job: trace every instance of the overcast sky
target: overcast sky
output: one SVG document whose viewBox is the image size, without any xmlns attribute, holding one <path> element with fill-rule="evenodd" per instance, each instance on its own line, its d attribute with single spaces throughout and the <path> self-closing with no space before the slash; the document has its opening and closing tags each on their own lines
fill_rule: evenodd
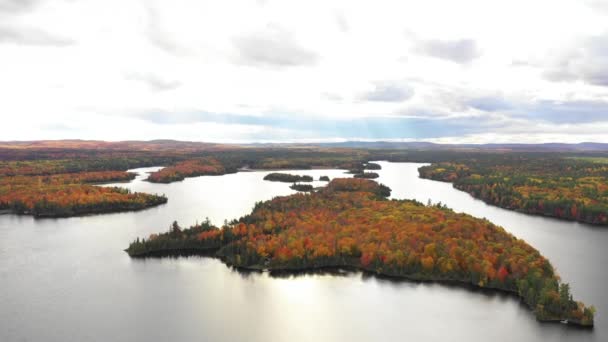
<svg viewBox="0 0 608 342">
<path fill-rule="evenodd" d="M 124 140 L 167 138 L 200 141 L 235 142 L 264 141 L 415 140 L 453 143 L 518 142 L 608 142 L 608 0 L 410 1 L 267 1 L 35 0 L 0 0 L 0 140 L 60 139 L 65 138 Z"/>
</svg>

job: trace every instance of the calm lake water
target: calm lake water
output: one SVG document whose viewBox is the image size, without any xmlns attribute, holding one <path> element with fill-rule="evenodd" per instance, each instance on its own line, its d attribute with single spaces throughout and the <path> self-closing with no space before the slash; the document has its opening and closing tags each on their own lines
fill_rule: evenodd
<svg viewBox="0 0 608 342">
<path fill-rule="evenodd" d="M 534 246 L 550 259 L 564 280 L 571 284 L 574 297 L 597 307 L 596 326 L 592 332 L 556 324 L 539 324 L 530 312 L 512 296 L 454 286 L 381 279 L 356 272 L 273 277 L 265 273 L 240 273 L 211 258 L 195 257 L 156 259 L 130 259 L 123 250 L 133 239 L 166 230 L 174 219 L 187 226 L 208 217 L 216 224 L 248 214 L 256 201 L 293 193 L 288 184 L 263 181 L 264 172 L 246 172 L 221 176 L 204 176 L 170 184 L 154 184 L 142 181 L 145 172 L 156 168 L 137 169 L 141 176 L 124 186 L 134 190 L 168 195 L 170 201 L 165 205 L 138 212 L 59 219 L 35 219 L 26 216 L 0 215 L 0 341 L 331 341 L 394 341 L 398 340 L 497 341 L 608 341 L 608 296 L 604 287 L 608 282 L 608 275 L 604 268 L 608 263 L 608 229 L 526 215 L 489 206 L 443 183 L 418 178 L 417 168 L 423 164 L 382 162 L 379 181 L 393 188 L 392 197 L 439 201 L 458 211 L 489 219 Z M 331 178 L 345 176 L 341 170 L 292 171 L 313 176 L 327 175 Z"/>
</svg>

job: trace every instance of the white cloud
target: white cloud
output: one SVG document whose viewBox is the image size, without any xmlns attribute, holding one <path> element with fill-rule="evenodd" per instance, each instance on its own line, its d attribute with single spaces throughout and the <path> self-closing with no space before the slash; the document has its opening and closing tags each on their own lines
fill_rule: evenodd
<svg viewBox="0 0 608 342">
<path fill-rule="evenodd" d="M 434 57 L 464 64 L 471 62 L 482 55 L 478 48 L 475 41 L 470 39 L 459 39 L 457 40 L 427 40 L 418 42 L 418 50 L 422 53 Z"/>
<path fill-rule="evenodd" d="M 299 45 L 292 33 L 276 25 L 269 25 L 262 30 L 234 38 L 233 42 L 238 51 L 238 62 L 242 63 L 246 65 L 276 67 L 284 67 L 316 64 L 319 58 L 315 52 L 308 50 L 304 47 Z"/>
<path fill-rule="evenodd" d="M 548 66 L 544 72 L 544 76 L 548 79 L 554 81 L 572 81 L 580 80 L 592 85 L 608 86 L 608 31 L 601 35 L 585 38 L 568 44 L 556 55 L 550 57 L 550 61 Z"/>
<path fill-rule="evenodd" d="M 388 102 L 401 102 L 405 101 L 409 99 L 414 95 L 414 91 L 411 87 L 406 84 L 400 84 L 397 82 L 379 82 L 375 84 L 373 89 L 363 95 L 361 99 L 369 101 Z"/>
<path fill-rule="evenodd" d="M 125 75 L 125 79 L 141 82 L 153 90 L 163 91 L 166 90 L 170 90 L 178 88 L 182 84 L 178 81 L 165 79 L 153 73 L 130 72 Z"/>
<path fill-rule="evenodd" d="M 37 0 L 0 0 L 0 12 L 21 12 L 29 10 L 33 8 L 39 1 Z"/>
<path fill-rule="evenodd" d="M 224 2 L 208 1 L 92 0 L 88 1 L 0 0 L 0 110 L 2 139 L 82 138 L 115 139 L 144 139 L 169 138 L 218 141 L 369 138 L 382 136 L 386 118 L 404 119 L 385 138 L 493 141 L 520 139 L 524 141 L 608 139 L 596 129 L 608 123 L 604 110 L 608 101 L 606 58 L 608 23 L 601 1 L 554 0 L 494 2 L 478 0 L 409 2 L 385 0 L 375 2 L 329 1 L 252 1 Z M 584 109 L 587 120 L 574 121 L 576 108 Z M 363 120 L 370 129 L 358 134 L 353 128 L 364 129 L 355 122 Z M 167 120 L 148 120 L 156 115 L 167 115 Z M 408 129 L 409 120 L 423 129 Z"/>
</svg>

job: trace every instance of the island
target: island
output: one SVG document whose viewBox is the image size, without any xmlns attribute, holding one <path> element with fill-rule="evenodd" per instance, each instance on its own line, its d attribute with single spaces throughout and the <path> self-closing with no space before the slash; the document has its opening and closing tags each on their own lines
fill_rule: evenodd
<svg viewBox="0 0 608 342">
<path fill-rule="evenodd" d="M 227 170 L 216 158 L 200 158 L 196 159 L 191 159 L 183 161 L 155 172 L 151 173 L 147 179 L 148 181 L 156 183 L 169 183 L 177 181 L 181 181 L 188 177 L 194 177 L 206 175 L 221 175 L 232 172 L 236 172 L 236 170 Z"/>
<path fill-rule="evenodd" d="M 319 181 L 325 181 L 329 182 L 330 180 L 331 179 L 327 176 L 320 176 Z"/>
<path fill-rule="evenodd" d="M 531 309 L 539 321 L 560 321 L 583 326 L 593 326 L 595 309 L 573 300 L 568 283 L 562 283 L 550 262 L 531 246 L 488 221 L 453 211 L 441 205 L 427 205 L 411 200 L 388 200 L 390 189 L 372 180 L 351 178 L 333 179 L 327 186 L 309 194 L 299 193 L 257 203 L 251 213 L 220 228 L 212 226 L 209 220 L 184 230 L 175 222 L 168 232 L 133 241 L 125 251 L 132 257 L 158 256 L 185 253 L 198 253 L 216 256 L 233 267 L 257 270 L 296 271 L 331 267 L 356 269 L 380 275 L 423 281 L 434 281 L 458 283 L 509 292 L 518 297 Z"/>
<path fill-rule="evenodd" d="M 364 171 L 367 170 L 379 170 L 381 169 L 381 165 L 376 163 L 370 162 L 364 162 L 366 163 L 361 163 L 357 164 L 354 168 L 350 168 L 346 173 L 350 174 L 361 175 L 368 174 Z M 367 178 L 371 179 L 376 177 L 356 177 L 359 178 Z"/>
<path fill-rule="evenodd" d="M 367 170 L 379 170 L 381 169 L 381 165 L 376 163 L 371 162 L 367 162 L 364 168 Z"/>
<path fill-rule="evenodd" d="M 105 187 L 95 186 L 91 184 L 131 181 L 136 174 L 120 171 L 94 171 L 92 172 L 84 172 L 28 176 L 9 176 L 0 178 L 0 210 L 6 210 L 13 213 L 38 217 L 65 217 L 89 214 L 139 210 L 166 203 L 168 199 L 163 195 L 157 195 L 141 193 L 133 193 L 127 189 L 116 187 Z"/>
<path fill-rule="evenodd" d="M 299 175 L 295 175 L 284 173 L 270 173 L 263 178 L 263 179 L 268 181 L 285 182 L 289 183 L 302 182 L 312 182 L 313 180 L 314 179 L 310 176 L 306 175 L 301 176 Z"/>
<path fill-rule="evenodd" d="M 355 178 L 374 179 L 379 177 L 379 174 L 374 172 L 361 172 L 363 173 L 358 173 L 353 175 L 354 179 Z"/>
<path fill-rule="evenodd" d="M 290 188 L 297 191 L 306 192 L 310 192 L 314 190 L 313 186 L 309 184 L 303 184 L 295 183 L 291 185 Z"/>
</svg>

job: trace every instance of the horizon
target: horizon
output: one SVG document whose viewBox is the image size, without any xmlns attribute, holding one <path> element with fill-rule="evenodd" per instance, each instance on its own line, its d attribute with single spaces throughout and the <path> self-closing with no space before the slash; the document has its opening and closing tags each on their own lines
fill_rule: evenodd
<svg viewBox="0 0 608 342">
<path fill-rule="evenodd" d="M 528 145 L 532 146 L 551 145 L 567 145 L 571 146 L 584 145 L 608 145 L 608 143 L 600 142 L 586 141 L 571 143 L 555 141 L 535 143 L 524 143 L 520 142 L 508 143 L 493 142 L 485 143 L 461 143 L 449 142 L 441 143 L 423 140 L 387 139 L 373 140 L 375 139 L 363 139 L 359 140 L 353 139 L 329 140 L 314 140 L 302 142 L 300 141 L 265 141 L 233 142 L 201 141 L 190 140 L 166 139 L 131 140 L 105 140 L 72 138 L 74 139 L 51 139 L 29 140 L 0 140 L 0 144 L 7 144 L 12 143 L 19 144 L 49 142 L 90 142 L 113 143 L 134 143 L 139 142 L 143 143 L 160 142 L 193 143 L 227 145 L 253 145 L 260 144 L 283 145 L 298 145 L 317 144 L 322 145 L 352 143 L 372 144 L 376 143 L 407 144 L 424 144 L 442 146 L 479 146 L 502 145 Z"/>
<path fill-rule="evenodd" d="M 346 1 L 301 3 L 278 1 L 241 1 L 231 5 L 204 2 L 90 1 L 0 0 L 0 63 L 3 123 L 0 134 L 6 140 L 90 139 L 111 141 L 165 139 L 226 143 L 297 143 L 355 141 L 421 141 L 446 144 L 608 142 L 608 7 L 604 1 L 514 1 L 501 3 L 472 0 L 455 3 L 436 1 L 414 4 L 387 0 L 371 4 L 355 4 Z"/>
</svg>

